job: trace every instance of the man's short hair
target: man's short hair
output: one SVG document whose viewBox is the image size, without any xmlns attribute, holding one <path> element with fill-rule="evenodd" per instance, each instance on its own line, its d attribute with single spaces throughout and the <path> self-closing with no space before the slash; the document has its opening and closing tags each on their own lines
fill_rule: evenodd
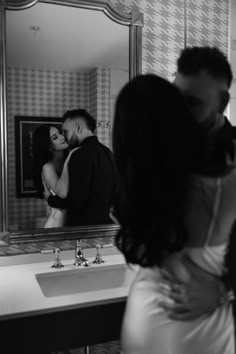
<svg viewBox="0 0 236 354">
<path fill-rule="evenodd" d="M 223 79 L 227 81 L 228 88 L 230 87 L 233 77 L 232 71 L 229 63 L 226 56 L 218 48 L 214 47 L 199 47 L 196 46 L 192 47 L 188 47 L 183 50 L 182 51 L 178 60 L 177 61 L 177 68 L 178 72 L 184 75 L 192 75 L 199 74 L 200 71 L 205 70 L 214 78 L 219 79 Z"/>
<path fill-rule="evenodd" d="M 87 110 L 83 109 L 72 109 L 74 110 L 69 110 L 64 113 L 63 117 L 63 121 L 67 120 L 65 119 L 70 119 L 72 120 L 78 118 L 82 118 L 85 122 L 89 130 L 91 130 L 93 134 L 94 133 L 96 129 L 97 125 L 96 126 L 96 121 L 90 114 Z"/>
</svg>

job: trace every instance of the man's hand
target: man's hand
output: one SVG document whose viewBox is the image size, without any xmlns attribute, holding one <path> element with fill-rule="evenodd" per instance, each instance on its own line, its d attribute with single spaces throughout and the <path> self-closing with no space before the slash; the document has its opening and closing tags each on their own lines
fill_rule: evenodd
<svg viewBox="0 0 236 354">
<path fill-rule="evenodd" d="M 159 304 L 168 312 L 170 318 L 185 321 L 195 319 L 203 315 L 207 315 L 215 311 L 220 304 L 223 296 L 225 295 L 226 291 L 223 284 L 220 279 L 206 272 L 195 264 L 188 258 L 183 258 L 184 265 L 190 274 L 190 278 L 187 283 L 176 282 L 176 280 L 171 276 L 169 272 L 165 270 L 161 271 L 162 276 L 161 285 L 161 291 L 174 301 L 173 302 L 163 301 Z"/>
</svg>

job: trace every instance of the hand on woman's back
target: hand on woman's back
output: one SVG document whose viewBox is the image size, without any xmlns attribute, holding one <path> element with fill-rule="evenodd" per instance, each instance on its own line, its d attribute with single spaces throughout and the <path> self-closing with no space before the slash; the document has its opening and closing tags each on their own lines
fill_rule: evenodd
<svg viewBox="0 0 236 354">
<path fill-rule="evenodd" d="M 190 274 L 187 269 L 186 265 L 183 262 L 183 257 L 181 253 L 174 253 L 172 254 L 166 258 L 162 266 L 169 274 L 171 278 L 172 278 L 174 282 L 187 283 L 189 282 L 191 278 Z"/>
</svg>

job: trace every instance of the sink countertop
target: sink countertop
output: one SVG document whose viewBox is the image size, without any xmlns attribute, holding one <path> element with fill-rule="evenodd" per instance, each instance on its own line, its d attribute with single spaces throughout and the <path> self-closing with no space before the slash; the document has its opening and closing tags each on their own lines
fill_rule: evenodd
<svg viewBox="0 0 236 354">
<path fill-rule="evenodd" d="M 61 251 L 61 259 L 64 267 L 60 269 L 55 269 L 51 267 L 54 259 L 54 254 L 50 254 L 50 261 L 35 263 L 29 263 L 19 264 L 19 259 L 11 261 L 13 265 L 4 266 L 0 266 L 0 320 L 15 318 L 73 309 L 76 308 L 92 306 L 125 300 L 128 294 L 129 287 L 112 288 L 108 289 L 87 292 L 53 297 L 45 297 L 43 294 L 35 276 L 36 274 L 54 272 L 56 273 L 75 269 L 74 263 L 74 251 Z M 120 265 L 125 264 L 124 257 L 119 253 L 111 249 L 102 249 L 103 258 L 106 262 L 102 264 L 91 264 L 87 269 L 96 268 L 96 269 L 112 265 Z M 96 249 L 84 250 L 84 255 L 88 258 L 89 262 L 93 262 Z M 44 259 L 45 255 L 41 255 L 40 260 Z M 29 255 L 29 258 L 32 262 L 32 255 Z M 114 254 L 109 255 L 109 251 Z M 68 258 L 72 253 L 72 257 Z M 36 256 L 36 261 L 39 259 Z"/>
</svg>

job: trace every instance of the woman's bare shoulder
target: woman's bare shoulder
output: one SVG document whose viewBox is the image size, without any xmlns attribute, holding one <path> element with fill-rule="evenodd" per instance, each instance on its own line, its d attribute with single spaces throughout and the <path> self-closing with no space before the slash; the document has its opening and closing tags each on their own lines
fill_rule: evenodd
<svg viewBox="0 0 236 354">
<path fill-rule="evenodd" d="M 44 164 L 42 168 L 42 173 L 43 175 L 47 175 L 52 173 L 56 173 L 55 167 L 54 166 L 52 162 L 48 162 Z"/>
</svg>

